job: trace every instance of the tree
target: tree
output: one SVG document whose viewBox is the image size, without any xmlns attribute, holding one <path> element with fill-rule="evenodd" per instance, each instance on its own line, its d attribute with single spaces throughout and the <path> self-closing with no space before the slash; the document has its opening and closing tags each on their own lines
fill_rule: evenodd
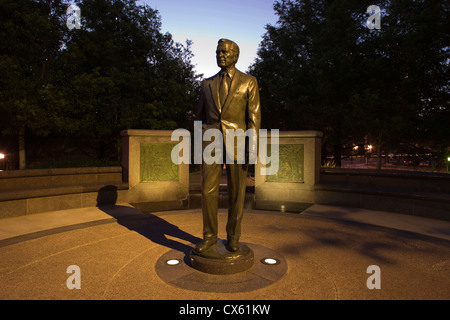
<svg viewBox="0 0 450 320">
<path fill-rule="evenodd" d="M 62 54 L 63 66 L 58 76 L 58 83 L 55 87 L 53 100 L 59 103 L 57 109 L 64 110 L 60 129 L 67 134 L 75 134 L 84 142 L 89 141 L 96 150 L 98 158 L 104 158 L 107 144 L 117 144 L 120 131 L 127 128 L 162 129 L 172 129 L 185 124 L 188 112 L 193 108 L 197 94 L 198 82 L 191 63 L 190 40 L 185 46 L 174 42 L 171 35 L 160 33 L 161 19 L 157 11 L 147 6 L 138 6 L 135 1 L 85 0 L 76 2 L 81 9 L 82 25 L 80 30 L 72 29 Z M 63 98 L 57 99 L 61 94 Z"/>
<path fill-rule="evenodd" d="M 268 26 L 258 53 L 259 57 L 250 71 L 261 81 L 261 98 L 267 109 L 264 118 L 277 119 L 278 123 L 270 123 L 269 126 L 278 126 L 284 129 L 317 129 L 324 132 L 324 140 L 334 146 L 335 158 L 338 166 L 340 165 L 341 145 L 348 132 L 352 121 L 352 106 L 349 101 L 355 87 L 360 80 L 359 68 L 362 58 L 358 51 L 358 38 L 362 25 L 357 13 L 366 11 L 366 7 L 359 1 L 283 1 L 275 2 L 274 8 L 279 18 L 276 26 Z"/>
<path fill-rule="evenodd" d="M 4 0 L 0 0 L 0 92 L 1 134 L 14 134 L 18 135 L 19 153 L 19 166 L 22 170 L 26 167 L 25 136 L 27 129 L 42 134 L 47 134 L 52 126 L 48 118 L 48 111 L 42 100 L 42 94 L 47 88 L 56 69 L 55 61 L 63 38 L 63 31 L 58 17 L 61 15 L 61 9 L 62 1 Z"/>
<path fill-rule="evenodd" d="M 364 55 L 361 74 L 366 79 L 361 89 L 351 98 L 358 121 L 357 126 L 359 131 L 363 130 L 375 144 L 378 155 L 377 168 L 381 168 L 381 152 L 384 146 L 397 144 L 401 142 L 410 144 L 423 143 L 431 146 L 433 141 L 442 141 L 442 137 L 431 137 L 430 132 L 436 127 L 431 120 L 437 112 L 443 115 L 442 110 L 448 110 L 448 93 L 445 93 L 445 88 L 448 84 L 448 51 L 444 48 L 448 42 L 448 33 L 445 28 L 448 17 L 448 11 L 442 1 L 428 1 L 398 0 L 387 3 L 383 16 L 382 28 L 376 32 L 368 32 L 361 34 L 361 51 Z M 449 143 L 448 135 L 444 140 Z"/>
<path fill-rule="evenodd" d="M 285 129 L 317 129 L 324 132 L 324 142 L 333 146 L 336 165 L 340 165 L 342 143 L 347 139 L 358 140 L 367 135 L 375 143 L 379 159 L 377 167 L 381 167 L 381 151 L 384 145 L 401 141 L 430 141 L 431 137 L 440 135 L 440 141 L 448 145 L 448 131 L 438 115 L 448 117 L 448 63 L 449 59 L 447 22 L 449 13 L 443 1 L 396 0 L 377 2 L 382 10 L 381 30 L 369 30 L 366 26 L 368 6 L 372 4 L 368 1 L 293 1 L 275 1 L 274 8 L 279 18 L 276 26 L 268 25 L 258 52 L 258 58 L 250 71 L 259 78 L 263 108 L 263 120 L 269 118 L 265 125 Z"/>
<path fill-rule="evenodd" d="M 174 42 L 170 33 L 161 34 L 161 18 L 157 11 L 147 6 L 137 5 L 135 0 L 82 0 L 74 2 L 81 8 L 81 29 L 69 30 L 66 24 L 69 2 L 64 0 L 0 0 L 0 111 L 2 115 L 0 121 L 2 134 L 17 134 L 19 143 L 21 169 L 25 168 L 25 134 L 59 136 L 76 142 L 80 149 L 94 149 L 96 158 L 105 158 L 107 147 L 119 148 L 120 131 L 129 128 L 158 129 L 174 129 L 180 126 L 187 126 L 189 115 L 193 110 L 199 86 L 191 61 L 191 40 L 183 44 Z"/>
</svg>

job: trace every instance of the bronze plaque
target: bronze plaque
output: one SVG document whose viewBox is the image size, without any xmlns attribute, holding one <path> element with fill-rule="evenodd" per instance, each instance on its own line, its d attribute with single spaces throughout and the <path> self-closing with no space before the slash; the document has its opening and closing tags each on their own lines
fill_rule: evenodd
<svg viewBox="0 0 450 320">
<path fill-rule="evenodd" d="M 277 173 L 273 175 L 266 175 L 266 181 L 269 182 L 296 183 L 304 183 L 304 144 L 279 144 L 279 168 Z M 274 159 L 275 155 L 271 156 L 271 148 L 269 143 L 268 146 L 268 154 Z"/>
<path fill-rule="evenodd" d="M 178 166 L 172 162 L 171 155 L 172 149 L 177 145 L 172 143 L 163 143 L 159 144 L 155 143 L 150 143 L 146 144 L 141 144 L 140 149 L 140 181 L 143 182 L 166 181 L 179 181 L 178 170 Z"/>
</svg>

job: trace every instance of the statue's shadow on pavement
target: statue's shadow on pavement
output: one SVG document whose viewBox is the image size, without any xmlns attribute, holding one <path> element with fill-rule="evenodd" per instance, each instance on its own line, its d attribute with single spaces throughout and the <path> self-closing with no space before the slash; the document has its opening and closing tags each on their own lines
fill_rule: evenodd
<svg viewBox="0 0 450 320">
<path fill-rule="evenodd" d="M 180 252 L 184 253 L 185 257 L 185 261 L 189 261 L 189 254 L 194 245 L 202 241 L 201 239 L 190 234 L 182 230 L 177 226 L 170 223 L 160 217 L 150 213 L 144 213 L 133 207 L 116 205 L 117 197 L 117 187 L 109 185 L 99 189 L 97 200 L 97 207 L 104 212 L 117 220 L 117 223 L 127 228 L 140 234 L 155 243 Z M 182 242 L 167 237 L 167 236 L 178 239 L 184 241 Z M 191 242 L 192 246 L 184 243 L 183 242 Z"/>
</svg>

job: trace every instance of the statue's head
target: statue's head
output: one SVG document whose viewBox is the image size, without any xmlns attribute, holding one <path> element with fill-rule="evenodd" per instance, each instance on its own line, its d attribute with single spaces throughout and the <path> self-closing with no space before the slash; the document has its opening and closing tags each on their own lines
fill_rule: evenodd
<svg viewBox="0 0 450 320">
<path fill-rule="evenodd" d="M 239 56 L 239 49 L 238 45 L 234 42 L 230 40 L 226 39 L 219 39 L 216 54 L 217 64 L 221 69 L 233 67 L 237 63 Z"/>
</svg>

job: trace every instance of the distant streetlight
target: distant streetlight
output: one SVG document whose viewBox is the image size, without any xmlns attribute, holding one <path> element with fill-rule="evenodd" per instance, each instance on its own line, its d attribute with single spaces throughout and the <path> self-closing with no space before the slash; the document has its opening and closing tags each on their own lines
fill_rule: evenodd
<svg viewBox="0 0 450 320">
<path fill-rule="evenodd" d="M 0 160 L 3 160 L 1 161 L 0 162 L 0 171 L 3 171 L 4 169 L 4 165 L 5 167 L 4 163 L 5 155 L 6 154 L 0 153 Z"/>
<path fill-rule="evenodd" d="M 373 148 L 373 145 L 365 145 L 364 148 L 366 151 L 367 152 L 371 152 Z"/>
</svg>

